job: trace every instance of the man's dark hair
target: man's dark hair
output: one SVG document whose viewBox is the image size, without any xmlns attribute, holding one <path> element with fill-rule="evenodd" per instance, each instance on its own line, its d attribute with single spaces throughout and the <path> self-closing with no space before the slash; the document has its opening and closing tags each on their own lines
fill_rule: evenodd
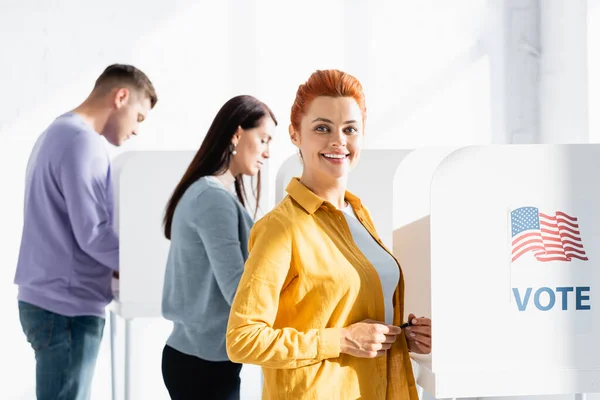
<svg viewBox="0 0 600 400">
<path fill-rule="evenodd" d="M 118 86 L 122 86 L 126 85 L 131 86 L 145 94 L 150 99 L 151 107 L 152 109 L 158 101 L 154 87 L 146 74 L 132 65 L 120 64 L 114 64 L 107 67 L 97 79 L 95 84 L 94 89 L 101 88 L 112 89 Z"/>
</svg>

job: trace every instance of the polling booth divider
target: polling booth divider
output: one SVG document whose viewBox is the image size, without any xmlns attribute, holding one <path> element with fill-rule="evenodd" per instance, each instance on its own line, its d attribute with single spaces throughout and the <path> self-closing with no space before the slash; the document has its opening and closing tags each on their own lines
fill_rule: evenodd
<svg viewBox="0 0 600 400">
<path fill-rule="evenodd" d="M 595 292 L 599 290 L 600 212 L 593 211 L 600 199 L 593 172 L 600 171 L 600 145 L 518 145 L 424 148 L 413 150 L 365 149 L 348 182 L 348 189 L 359 196 L 371 214 L 383 242 L 399 258 L 405 279 L 405 312 L 433 318 L 433 350 L 430 356 L 413 355 L 413 366 L 422 394 L 437 398 L 459 398 L 591 393 L 600 391 L 600 318 Z M 141 152 L 123 153 L 112 162 L 116 201 L 115 223 L 120 237 L 120 279 L 114 283 L 115 297 L 110 309 L 112 327 L 116 318 L 125 318 L 125 399 L 131 398 L 131 333 L 128 325 L 133 318 L 160 318 L 163 281 L 169 242 L 163 237 L 162 222 L 165 204 L 195 153 L 188 151 Z M 264 190 L 274 189 L 276 203 L 283 199 L 289 179 L 302 175 L 302 161 L 295 155 L 281 164 L 274 182 L 263 181 Z M 114 396 L 116 358 L 112 350 Z M 111 348 L 119 336 L 112 328 Z"/>
<path fill-rule="evenodd" d="M 577 394 L 597 392 L 600 380 L 599 311 L 595 294 L 600 284 L 597 260 L 600 255 L 600 213 L 593 211 L 600 200 L 600 192 L 592 177 L 600 168 L 600 145 L 527 145 L 473 146 L 456 149 L 420 149 L 410 154 L 399 167 L 395 182 L 395 217 L 394 250 L 403 265 L 408 284 L 406 295 L 406 307 L 432 316 L 433 325 L 433 351 L 430 357 L 415 357 L 418 361 L 415 369 L 420 386 L 437 398 L 454 398 Z M 420 187 L 412 206 L 400 192 L 409 192 L 410 188 Z"/>
<path fill-rule="evenodd" d="M 114 299 L 109 307 L 110 317 L 112 392 L 113 399 L 122 398 L 117 392 L 117 378 L 123 378 L 123 395 L 126 400 L 133 398 L 132 375 L 132 350 L 133 346 L 131 322 L 136 318 L 162 318 L 161 308 L 162 292 L 169 242 L 164 236 L 162 223 L 167 202 L 194 156 L 196 151 L 136 151 L 122 153 L 112 161 L 112 173 L 115 198 L 115 226 L 120 238 L 120 263 L 119 280 L 113 280 Z M 122 364 L 118 362 L 116 342 L 123 337 L 124 356 Z M 260 207 L 265 208 L 270 188 L 269 182 L 265 181 L 261 183 L 264 195 Z M 123 318 L 125 323 L 122 335 L 116 331 L 116 318 Z M 249 178 L 246 182 L 247 191 L 252 191 Z M 262 171 L 268 177 L 268 166 L 263 166 Z M 122 369 L 122 376 L 117 377 L 117 373 Z"/>
</svg>

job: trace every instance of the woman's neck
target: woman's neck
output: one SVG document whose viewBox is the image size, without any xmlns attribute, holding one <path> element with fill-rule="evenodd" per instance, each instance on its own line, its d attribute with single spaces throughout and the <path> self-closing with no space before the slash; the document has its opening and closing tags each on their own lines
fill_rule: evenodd
<svg viewBox="0 0 600 400">
<path fill-rule="evenodd" d="M 232 186 L 235 180 L 235 176 L 232 173 L 230 169 L 229 168 L 226 172 L 220 175 L 214 175 L 218 180 L 222 182 L 224 186 L 228 188 Z"/>
<path fill-rule="evenodd" d="M 303 184 L 315 194 L 321 198 L 327 201 L 340 210 L 346 206 L 345 197 L 347 177 L 335 179 L 318 179 L 315 175 L 304 172 L 303 173 L 299 181 Z"/>
</svg>

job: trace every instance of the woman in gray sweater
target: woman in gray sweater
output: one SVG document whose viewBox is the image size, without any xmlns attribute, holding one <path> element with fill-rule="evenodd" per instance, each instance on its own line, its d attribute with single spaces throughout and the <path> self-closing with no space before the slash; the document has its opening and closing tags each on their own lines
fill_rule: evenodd
<svg viewBox="0 0 600 400">
<path fill-rule="evenodd" d="M 243 175 L 257 177 L 255 191 L 257 208 L 260 196 L 260 169 L 269 155 L 269 144 L 277 122 L 268 106 L 251 96 L 237 96 L 226 102 L 218 112 L 199 149 L 168 202 L 164 219 L 164 235 L 171 241 L 166 269 L 162 305 L 163 316 L 173 322 L 173 330 L 164 347 L 162 361 L 163 380 L 173 400 L 197 399 L 239 399 L 241 365 L 228 360 L 225 345 L 225 335 L 231 305 L 248 255 L 247 242 L 253 219 L 247 211 Z"/>
</svg>

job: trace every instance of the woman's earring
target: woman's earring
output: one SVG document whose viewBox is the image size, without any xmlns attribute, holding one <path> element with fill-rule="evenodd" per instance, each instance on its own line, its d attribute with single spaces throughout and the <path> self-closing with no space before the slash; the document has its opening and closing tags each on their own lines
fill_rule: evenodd
<svg viewBox="0 0 600 400">
<path fill-rule="evenodd" d="M 232 147 L 233 145 L 233 149 L 231 150 L 231 154 L 234 155 L 238 154 L 237 153 L 236 148 L 237 144 L 233 144 Z"/>
</svg>

